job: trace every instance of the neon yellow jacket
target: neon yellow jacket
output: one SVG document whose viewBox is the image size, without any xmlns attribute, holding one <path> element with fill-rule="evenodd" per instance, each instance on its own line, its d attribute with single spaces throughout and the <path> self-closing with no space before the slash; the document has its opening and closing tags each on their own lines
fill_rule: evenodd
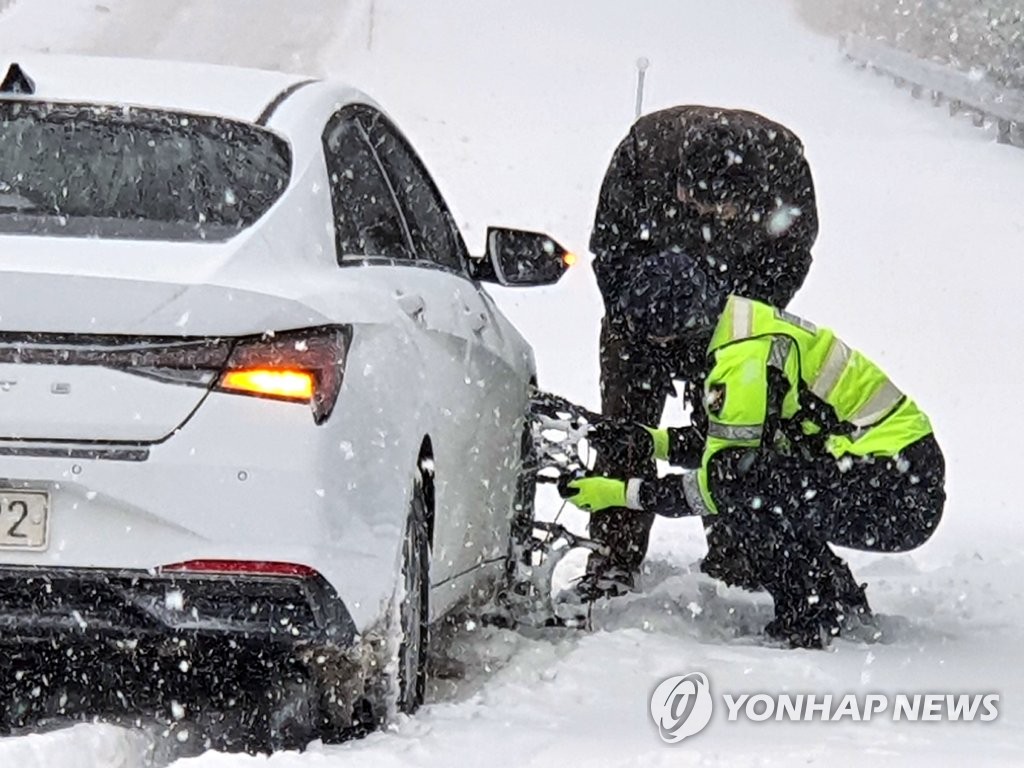
<svg viewBox="0 0 1024 768">
<path fill-rule="evenodd" d="M 805 436 L 822 432 L 821 425 L 806 419 L 801 407 L 814 396 L 831 406 L 842 428 L 823 436 L 823 446 L 833 456 L 891 456 L 933 431 L 927 416 L 887 378 L 876 365 L 838 339 L 830 329 L 822 329 L 770 306 L 757 301 L 731 296 L 717 323 L 708 351 L 714 363 L 705 383 L 705 406 L 708 416 L 708 432 L 701 465 L 696 478 L 705 515 L 718 512 L 708 487 L 708 465 L 713 456 L 726 448 L 759 447 L 767 440 L 771 448 L 786 449 L 778 444 L 778 435 L 764 435 L 768 407 L 769 371 L 771 367 L 783 372 L 787 386 L 782 405 L 781 420 L 799 420 L 798 426 Z M 687 494 L 692 503 L 696 494 Z"/>
</svg>

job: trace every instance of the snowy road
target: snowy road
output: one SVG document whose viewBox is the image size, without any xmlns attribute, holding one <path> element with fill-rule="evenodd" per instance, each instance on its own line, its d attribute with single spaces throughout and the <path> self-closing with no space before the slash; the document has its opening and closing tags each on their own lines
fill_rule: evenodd
<svg viewBox="0 0 1024 768">
<path fill-rule="evenodd" d="M 525 638 L 514 633 L 463 629 L 451 652 L 467 664 L 466 680 L 438 682 L 433 701 L 418 716 L 361 742 L 272 757 L 273 766 L 445 766 L 486 761 L 495 766 L 855 765 L 1019 765 L 1024 758 L 1024 673 L 1019 642 L 1024 626 L 1018 454 L 1002 446 L 1024 432 L 1018 385 L 1024 364 L 1012 347 L 1024 328 L 1020 305 L 1024 235 L 1024 151 L 990 143 L 983 134 L 899 93 L 890 84 L 843 64 L 834 43 L 805 30 L 782 0 L 521 1 L 517 2 L 360 0 L 347 3 L 317 0 L 19 0 L 0 16 L 0 40 L 7 51 L 28 49 L 169 57 L 332 73 L 360 84 L 389 109 L 423 154 L 453 204 L 470 246 L 479 250 L 488 223 L 542 229 L 584 252 L 598 185 L 610 152 L 632 119 L 635 58 L 649 56 L 647 109 L 689 102 L 749 107 L 789 124 L 804 138 L 818 188 L 822 225 L 815 264 L 794 310 L 831 327 L 882 364 L 931 414 L 950 466 L 947 519 L 933 541 L 913 555 L 853 558 L 887 630 L 885 644 L 838 643 L 830 653 L 786 652 L 758 646 L 757 633 L 771 612 L 764 600 L 716 589 L 690 570 L 703 548 L 695 521 L 658 522 L 642 593 L 596 613 L 594 632 Z M 1003 698 L 996 723 L 727 723 L 720 709 L 706 733 L 677 747 L 663 746 L 647 716 L 647 697 L 661 678 L 694 670 L 706 671 L 716 692 L 874 693 L 999 692 Z M 600 306 L 590 273 L 581 269 L 554 289 L 498 297 L 536 346 L 543 385 L 594 406 L 597 400 L 596 335 Z M 142 760 L 136 735 L 88 725 L 73 731 L 0 741 L 0 766 L 135 766 Z M 263 765 L 264 759 L 208 754 L 176 762 L 175 768 Z"/>
</svg>

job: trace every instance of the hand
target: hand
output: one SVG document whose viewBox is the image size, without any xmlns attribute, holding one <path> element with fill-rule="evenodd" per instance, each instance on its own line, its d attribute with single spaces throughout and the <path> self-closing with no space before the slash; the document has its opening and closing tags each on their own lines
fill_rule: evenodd
<svg viewBox="0 0 1024 768">
<path fill-rule="evenodd" d="M 582 510 L 589 512 L 597 512 L 611 508 L 637 508 L 635 504 L 631 505 L 628 498 L 631 483 L 639 485 L 639 480 L 629 481 L 603 477 L 584 477 L 568 482 L 560 491 L 563 497 Z"/>
<path fill-rule="evenodd" d="M 607 456 L 623 457 L 628 461 L 647 461 L 653 458 L 668 459 L 669 434 L 667 430 L 655 429 L 633 422 L 609 420 L 596 423 L 587 434 L 587 440 L 601 453 Z"/>
</svg>

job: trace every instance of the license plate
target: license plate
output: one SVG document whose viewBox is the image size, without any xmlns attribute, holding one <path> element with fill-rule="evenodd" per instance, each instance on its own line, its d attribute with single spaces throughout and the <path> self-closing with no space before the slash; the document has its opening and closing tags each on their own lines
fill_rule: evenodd
<svg viewBox="0 0 1024 768">
<path fill-rule="evenodd" d="M 35 491 L 12 491 L 0 489 L 0 549 L 27 549 L 38 550 L 45 549 L 48 544 L 49 493 Z"/>
</svg>

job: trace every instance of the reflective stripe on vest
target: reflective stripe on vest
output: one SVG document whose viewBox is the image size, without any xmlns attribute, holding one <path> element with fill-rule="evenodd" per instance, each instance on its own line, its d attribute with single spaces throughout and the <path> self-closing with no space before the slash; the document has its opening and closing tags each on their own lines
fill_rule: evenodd
<svg viewBox="0 0 1024 768">
<path fill-rule="evenodd" d="M 836 337 L 832 342 L 822 366 L 812 382 L 809 382 L 809 388 L 819 398 L 826 401 L 838 382 L 850 359 L 852 351 L 848 346 Z"/>
<path fill-rule="evenodd" d="M 873 425 L 880 421 L 897 407 L 904 397 L 903 393 L 887 379 L 878 390 L 847 420 L 859 429 L 864 429 Z"/>
<path fill-rule="evenodd" d="M 727 425 L 713 422 L 709 422 L 707 432 L 708 436 L 720 439 L 737 441 L 756 440 L 760 440 L 763 433 L 763 425 Z"/>
<path fill-rule="evenodd" d="M 774 314 L 777 319 L 798 327 L 812 334 L 818 334 L 818 329 L 816 325 L 797 316 L 791 314 L 779 308 L 774 308 Z"/>
<path fill-rule="evenodd" d="M 689 471 L 684 473 L 683 478 L 683 485 L 684 497 L 690 508 L 693 513 L 699 515 L 712 515 L 717 514 L 717 510 L 709 506 L 705 500 L 701 492 L 698 474 L 696 471 Z"/>
<path fill-rule="evenodd" d="M 733 311 L 731 335 L 732 340 L 747 339 L 753 334 L 753 317 L 754 307 L 750 301 L 743 299 L 734 300 L 732 307 Z"/>
<path fill-rule="evenodd" d="M 777 336 L 773 338 L 770 353 L 768 359 L 768 365 L 784 372 L 786 362 L 793 342 L 791 338 L 787 336 Z"/>
</svg>

